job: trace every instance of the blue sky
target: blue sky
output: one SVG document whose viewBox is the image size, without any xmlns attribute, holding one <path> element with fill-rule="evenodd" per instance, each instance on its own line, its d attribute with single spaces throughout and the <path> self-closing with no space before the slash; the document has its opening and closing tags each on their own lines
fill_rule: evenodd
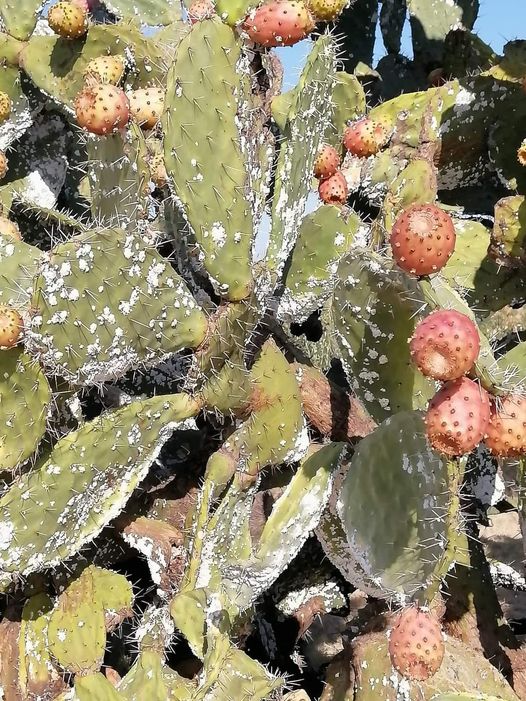
<svg viewBox="0 0 526 701">
<path fill-rule="evenodd" d="M 526 38 L 526 0 L 480 0 L 480 9 L 478 18 L 474 28 L 478 35 L 498 52 L 502 50 L 503 45 L 509 40 L 519 38 Z M 303 42 L 293 47 L 280 50 L 285 68 L 285 89 L 292 87 L 295 83 L 309 49 L 309 42 Z M 406 54 L 410 56 L 410 36 L 407 24 L 406 26 L 403 48 Z M 376 61 L 384 54 L 381 38 L 377 38 Z"/>
</svg>

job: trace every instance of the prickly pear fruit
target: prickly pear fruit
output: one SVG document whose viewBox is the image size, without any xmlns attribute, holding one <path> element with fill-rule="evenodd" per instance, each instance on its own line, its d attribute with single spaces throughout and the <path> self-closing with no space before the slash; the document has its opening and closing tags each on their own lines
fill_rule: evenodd
<svg viewBox="0 0 526 701">
<path fill-rule="evenodd" d="M 331 21 L 337 18 L 341 13 L 345 7 L 349 4 L 349 0 L 308 0 L 308 6 L 316 21 Z"/>
<path fill-rule="evenodd" d="M 323 144 L 316 157 L 314 164 L 314 174 L 316 178 L 323 180 L 333 176 L 339 168 L 341 160 L 340 155 L 335 148 L 327 144 Z"/>
<path fill-rule="evenodd" d="M 450 456 L 459 456 L 471 452 L 483 439 L 487 429 L 490 416 L 490 404 L 487 392 L 476 383 L 465 377 L 449 382 L 430 400 L 425 418 L 427 434 L 430 444 L 435 450 Z"/>
<path fill-rule="evenodd" d="M 367 157 L 376 154 L 386 145 L 389 140 L 390 136 L 388 129 L 382 124 L 373 120 L 368 117 L 364 117 L 347 126 L 344 132 L 343 141 L 346 150 L 353 155 L 361 157 Z"/>
<path fill-rule="evenodd" d="M 94 134 L 103 135 L 121 129 L 127 124 L 130 114 L 128 99 L 123 90 L 116 86 L 99 83 L 87 85 L 77 96 L 75 102 L 76 119 L 79 125 Z"/>
<path fill-rule="evenodd" d="M 11 348 L 16 345 L 20 338 L 22 332 L 23 326 L 22 318 L 16 309 L 7 305 L 0 305 L 0 348 L 2 350 Z"/>
<path fill-rule="evenodd" d="M 314 29 L 315 23 L 305 3 L 301 0 L 268 0 L 249 14 L 245 20 L 243 27 L 251 40 L 256 43 L 267 47 L 288 46 L 292 45 L 303 39 Z"/>
<path fill-rule="evenodd" d="M 140 89 L 128 92 L 127 96 L 129 100 L 130 108 L 130 114 L 134 121 L 144 128 L 149 129 L 153 128 L 160 118 L 164 105 L 165 93 L 164 89 L 158 88 L 148 88 L 144 89 Z"/>
<path fill-rule="evenodd" d="M 72 4 L 84 10 L 86 13 L 92 10 L 94 6 L 97 2 L 97 0 L 70 0 Z"/>
<path fill-rule="evenodd" d="M 17 240 L 23 240 L 19 229 L 16 223 L 3 216 L 0 216 L 0 235 L 13 238 Z"/>
<path fill-rule="evenodd" d="M 346 202 L 348 194 L 348 189 L 346 179 L 342 172 L 338 170 L 335 174 L 321 182 L 319 186 L 319 197 L 324 203 L 336 205 L 342 205 Z"/>
<path fill-rule="evenodd" d="M 188 7 L 188 13 L 190 21 L 192 24 L 212 17 L 215 13 L 215 3 L 211 0 L 193 0 Z"/>
<path fill-rule="evenodd" d="M 402 675 L 410 680 L 425 681 L 435 674 L 439 669 L 444 658 L 445 646 L 440 625 L 438 621 L 432 614 L 414 606 L 410 606 L 401 612 L 394 627 L 390 632 L 389 645 L 389 653 L 393 667 Z"/>
<path fill-rule="evenodd" d="M 120 82 L 123 76 L 125 68 L 124 57 L 116 55 L 117 56 L 102 56 L 92 59 L 87 65 L 84 73 L 85 77 L 92 76 L 97 82 L 102 83 L 116 85 Z"/>
<path fill-rule="evenodd" d="M 424 375 L 442 381 L 454 380 L 469 372 L 478 357 L 480 346 L 480 338 L 476 325 L 465 315 L 454 310 L 441 309 L 433 312 L 418 324 L 410 341 L 410 352 L 413 361 Z"/>
<path fill-rule="evenodd" d="M 526 455 L 526 397 L 518 395 L 510 395 L 506 397 L 493 399 L 490 411 L 490 417 L 485 439 L 485 443 L 492 453 L 498 456 L 513 458 Z"/>
<path fill-rule="evenodd" d="M 48 24 L 55 33 L 64 38 L 71 39 L 78 38 L 86 34 L 88 26 L 86 10 L 76 4 L 66 1 L 62 1 L 50 8 L 48 15 Z"/>
<path fill-rule="evenodd" d="M 0 151 L 0 179 L 4 178 L 7 173 L 8 169 L 8 162 L 5 153 L 2 151 Z"/>
<path fill-rule="evenodd" d="M 168 182 L 168 176 L 164 160 L 163 154 L 159 153 L 153 156 L 150 161 L 150 174 L 152 182 L 159 188 L 163 188 Z"/>
<path fill-rule="evenodd" d="M 406 208 L 398 217 L 395 222 L 390 239 L 393 255 L 399 267 L 405 271 L 419 276 L 426 275 L 440 270 L 447 262 L 454 251 L 456 238 L 454 226 L 450 216 L 434 204 L 413 204 Z"/>
<path fill-rule="evenodd" d="M 12 109 L 12 103 L 10 97 L 5 93 L 0 91 L 0 124 L 4 123 L 10 117 Z"/>
<path fill-rule="evenodd" d="M 520 164 L 524 166 L 526 166 L 526 139 L 524 139 L 518 149 L 517 154 L 517 159 Z"/>
</svg>

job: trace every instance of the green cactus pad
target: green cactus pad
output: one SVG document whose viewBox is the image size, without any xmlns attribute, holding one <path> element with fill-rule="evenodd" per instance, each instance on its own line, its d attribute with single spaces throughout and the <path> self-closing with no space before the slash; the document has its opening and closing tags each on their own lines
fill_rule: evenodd
<svg viewBox="0 0 526 701">
<path fill-rule="evenodd" d="M 160 255 L 138 235 L 115 229 L 83 233 L 56 247 L 42 260 L 32 301 L 33 323 L 27 339 L 27 346 L 48 369 L 77 384 L 88 384 L 119 377 L 131 368 L 153 363 L 164 357 L 185 347 L 196 347 L 203 341 L 206 330 L 206 318 L 180 277 Z"/>
<path fill-rule="evenodd" d="M 0 351 L 0 470 L 10 470 L 16 468 L 33 454 L 45 433 L 48 411 L 51 400 L 51 389 L 39 365 L 23 352 L 22 348 Z"/>
<path fill-rule="evenodd" d="M 107 227 L 115 226 L 130 230 L 141 220 L 145 220 L 147 216 L 149 175 L 146 163 L 146 143 L 141 127 L 132 123 L 124 134 L 109 135 L 102 139 L 95 137 L 88 139 L 87 152 L 89 160 L 88 168 L 90 188 L 91 212 L 94 220 Z"/>
<path fill-rule="evenodd" d="M 412 409 L 424 409 L 435 392 L 435 385 L 421 374 L 411 362 L 408 341 L 413 333 L 416 322 L 415 316 L 421 305 L 417 291 L 408 287 L 412 284 L 407 277 L 397 272 L 388 261 L 368 252 L 357 250 L 342 260 L 337 271 L 338 282 L 335 289 L 332 310 L 339 354 L 350 383 L 360 397 L 375 420 L 380 421 L 397 411 Z"/>
<path fill-rule="evenodd" d="M 8 573 L 18 572 L 25 575 L 56 564 L 78 551 L 84 544 L 92 540 L 121 510 L 135 488 L 145 476 L 163 445 L 176 427 L 198 411 L 198 407 L 184 395 L 168 395 L 147 400 L 134 402 L 123 408 L 93 420 L 59 440 L 46 460 L 35 470 L 22 476 L 0 500 L 0 568 L 3 572 L 3 581 L 9 581 Z M 35 524 L 28 530 L 27 523 Z"/>
<path fill-rule="evenodd" d="M 85 79 L 84 72 L 89 62 L 94 58 L 105 55 L 122 55 L 124 47 L 128 50 L 134 61 L 136 70 L 131 80 L 125 84 L 127 88 L 145 87 L 162 81 L 165 73 L 160 46 L 151 38 L 145 37 L 138 27 L 128 24 L 95 24 L 90 27 L 88 33 L 81 43 L 68 41 L 56 36 L 32 36 L 29 42 L 20 54 L 20 63 L 35 85 L 58 102 L 63 104 L 68 110 L 72 110 L 75 97 L 83 87 Z"/>
<path fill-rule="evenodd" d="M 126 701 L 126 697 L 118 692 L 103 674 L 99 672 L 82 676 L 77 676 L 75 682 L 74 697 L 68 697 L 68 701 Z"/>
<path fill-rule="evenodd" d="M 234 26 L 246 17 L 249 12 L 259 4 L 257 0 L 216 0 L 216 11 L 221 18 L 230 25 Z"/>
<path fill-rule="evenodd" d="M 11 114 L 8 120 L 0 125 L 0 149 L 4 151 L 12 143 L 21 137 L 24 133 L 31 125 L 33 120 L 28 100 L 21 87 L 20 72 L 18 68 L 7 66 L 3 66 L 0 75 L 0 91 L 6 93 L 11 100 L 12 106 Z"/>
<path fill-rule="evenodd" d="M 151 651 L 142 651 L 133 666 L 117 687 L 119 692 L 127 701 L 141 701 L 146 698 L 150 701 L 166 701 L 170 699 L 185 701 L 195 698 L 191 692 L 195 690 L 195 685 L 189 680 L 181 677 L 169 669 L 169 675 L 165 672 L 166 668 L 159 653 Z"/>
<path fill-rule="evenodd" d="M 216 18 L 197 23 L 179 45 L 173 65 L 168 75 L 166 104 L 162 120 L 164 135 L 165 162 L 175 193 L 202 253 L 203 263 L 219 293 L 234 301 L 248 297 L 251 285 L 250 261 L 253 227 L 251 206 L 246 196 L 250 183 L 242 147 L 238 118 L 250 108 L 250 75 L 240 41 L 229 27 Z"/>
<path fill-rule="evenodd" d="M 275 284 L 295 243 L 298 227 L 302 219 L 311 184 L 308 174 L 312 173 L 315 158 L 327 127 L 330 123 L 331 115 L 326 109 L 327 91 L 331 90 L 335 79 L 336 50 L 332 36 L 324 35 L 318 39 L 310 53 L 299 80 L 298 86 L 288 112 L 277 164 L 275 190 L 273 201 L 271 233 L 266 258 L 266 265 Z"/>
<path fill-rule="evenodd" d="M 446 694 L 441 694 L 435 697 L 433 697 L 433 701 L 502 701 L 502 697 L 490 696 L 485 694 L 461 693 L 444 693 Z"/>
<path fill-rule="evenodd" d="M 76 674 L 87 674 L 98 671 L 102 663 L 106 645 L 106 632 L 104 610 L 101 602 L 95 595 L 93 578 L 89 567 L 76 579 L 72 581 L 60 595 L 56 606 L 50 616 L 47 633 L 50 652 L 59 665 L 67 671 Z"/>
<path fill-rule="evenodd" d="M 362 222 L 354 212 L 344 211 L 333 205 L 323 205 L 314 212 L 305 216 L 301 224 L 288 271 L 285 280 L 285 289 L 281 299 L 278 314 L 280 318 L 300 323 L 306 319 L 312 311 L 319 308 L 332 291 L 336 282 L 336 271 L 340 259 L 348 250 Z"/>
<path fill-rule="evenodd" d="M 41 0 L 5 0 L 0 6 L 0 16 L 6 32 L 13 37 L 20 40 L 25 40 L 31 35 L 35 27 L 37 21 L 38 13 L 42 6 Z"/>
<path fill-rule="evenodd" d="M 104 5 L 113 13 L 124 20 L 139 21 L 142 25 L 165 26 L 182 19 L 181 5 L 180 0 L 104 0 Z"/>
<path fill-rule="evenodd" d="M 524 196 L 517 195 L 500 199 L 495 206 L 495 221 L 491 238 L 491 247 L 493 255 L 500 263 L 514 267 L 526 265 L 526 202 Z"/>
<path fill-rule="evenodd" d="M 452 497 L 448 490 L 448 475 L 445 460 L 431 450 L 426 439 L 423 419 L 418 412 L 401 412 L 386 421 L 371 434 L 360 442 L 353 456 L 349 470 L 343 481 L 337 507 L 351 550 L 365 573 L 391 596 L 410 596 L 429 585 L 442 558 L 447 540 L 447 515 Z M 390 494 L 389 505 L 385 503 L 385 494 Z"/>
<path fill-rule="evenodd" d="M 356 76 L 342 71 L 335 72 L 335 80 L 332 95 L 332 99 L 333 111 L 331 123 L 324 136 L 325 141 L 332 144 L 335 148 L 340 149 L 343 134 L 347 121 L 356 119 L 364 114 L 366 110 L 366 98 L 364 89 Z"/>
<path fill-rule="evenodd" d="M 410 205 L 419 203 L 423 204 L 435 202 L 437 192 L 437 182 L 434 168 L 427 160 L 416 158 L 397 176 L 389 186 L 388 192 L 385 198 L 382 213 L 382 223 L 385 231 L 390 232 L 397 216 L 401 211 Z"/>
<path fill-rule="evenodd" d="M 393 668 L 389 657 L 387 636 L 381 633 L 358 637 L 353 645 L 353 666 L 356 674 L 353 701 L 398 701 L 402 698 L 406 701 L 435 701 L 443 693 L 459 692 L 482 696 L 482 701 L 486 700 L 484 694 L 496 696 L 501 701 L 519 701 L 517 697 L 500 672 L 479 652 L 473 650 L 458 640 L 449 637 L 445 639 L 445 655 L 443 663 L 437 673 L 424 682 L 412 682 L 399 675 Z"/>
<path fill-rule="evenodd" d="M 508 304 L 514 304 L 524 299 L 524 286 L 523 275 L 521 271 L 508 270 L 497 264 L 488 254 L 488 248 L 490 244 L 490 232 L 482 223 L 474 221 L 454 219 L 454 224 L 457 237 L 454 253 L 440 273 L 451 285 L 460 291 L 471 308 L 476 309 L 479 314 L 497 310 Z"/>
<path fill-rule="evenodd" d="M 18 309 L 29 306 L 33 285 L 33 278 L 36 274 L 38 261 L 42 254 L 39 249 L 9 236 L 0 235 L 0 303 L 16 307 Z"/>
<path fill-rule="evenodd" d="M 22 614 L 19 641 L 19 684 L 26 698 L 36 698 L 54 690 L 59 690 L 64 687 L 61 677 L 52 662 L 49 647 L 47 633 L 50 616 L 53 609 L 53 602 L 47 594 L 40 593 L 31 597 L 26 601 Z"/>
</svg>

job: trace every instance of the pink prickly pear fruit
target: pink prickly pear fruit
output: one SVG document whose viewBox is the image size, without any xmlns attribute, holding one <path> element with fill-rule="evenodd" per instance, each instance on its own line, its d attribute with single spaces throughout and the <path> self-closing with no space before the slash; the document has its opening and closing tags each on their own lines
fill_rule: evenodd
<svg viewBox="0 0 526 701">
<path fill-rule="evenodd" d="M 390 136 L 389 130 L 383 124 L 368 117 L 364 117 L 354 122 L 347 126 L 344 132 L 343 141 L 346 150 L 353 155 L 361 157 L 368 157 L 377 153 L 388 143 Z"/>
<path fill-rule="evenodd" d="M 86 34 L 88 28 L 87 11 L 72 2 L 62 1 L 51 7 L 48 13 L 48 24 L 55 33 L 64 38 L 71 39 L 75 39 L 81 37 Z"/>
<path fill-rule="evenodd" d="M 200 21 L 213 17 L 215 13 L 215 3 L 211 0 L 193 0 L 188 7 L 188 14 L 191 24 L 194 24 Z"/>
<path fill-rule="evenodd" d="M 0 349 L 4 350 L 14 347 L 20 339 L 23 328 L 23 323 L 22 318 L 16 309 L 10 306 L 2 304 L 0 307 Z"/>
<path fill-rule="evenodd" d="M 21 241 L 22 237 L 19 228 L 16 223 L 12 221 L 6 217 L 0 215 L 0 235 L 12 238 Z"/>
<path fill-rule="evenodd" d="M 445 654 L 445 645 L 444 640 L 439 622 L 431 613 L 410 605 L 401 611 L 395 625 L 390 633 L 388 649 L 393 667 L 403 676 L 411 680 L 420 681 L 425 681 L 435 674 L 440 668 Z"/>
<path fill-rule="evenodd" d="M 444 211 L 433 204 L 413 204 L 408 207 L 399 215 L 394 224 L 390 239 L 394 259 L 400 268 L 409 273 L 419 276 L 427 275 L 438 271 L 445 266 L 454 251 L 456 239 L 455 229 L 451 217 Z"/>
<path fill-rule="evenodd" d="M 410 352 L 413 361 L 424 375 L 438 380 L 445 381 L 457 379 L 471 370 L 478 356 L 480 349 L 480 338 L 477 327 L 469 317 L 457 311 L 441 309 L 433 312 L 418 324 L 410 341 Z"/>
<path fill-rule="evenodd" d="M 165 93 L 164 89 L 158 88 L 147 88 L 127 92 L 130 106 L 130 114 L 133 120 L 145 129 L 150 129 L 154 127 L 158 121 L 162 113 L 164 106 Z"/>
<path fill-rule="evenodd" d="M 316 157 L 314 164 L 314 173 L 315 177 L 321 180 L 327 179 L 335 174 L 340 166 L 341 159 L 340 155 L 335 148 L 327 144 L 323 144 Z"/>
<path fill-rule="evenodd" d="M 125 66 L 124 57 L 116 55 L 114 56 L 100 56 L 93 59 L 88 63 L 84 72 L 84 76 L 94 78 L 97 82 L 116 85 L 120 82 L 124 74 Z"/>
<path fill-rule="evenodd" d="M 320 199 L 326 204 L 343 205 L 347 201 L 348 193 L 348 187 L 345 177 L 342 172 L 339 170 L 331 176 L 325 179 L 320 183 L 318 191 Z"/>
<path fill-rule="evenodd" d="M 288 46 L 295 44 L 306 37 L 314 29 L 315 23 L 312 16 L 303 0 L 268 0 L 250 13 L 244 21 L 243 28 L 253 42 L 267 47 Z"/>
<path fill-rule="evenodd" d="M 129 103 L 124 91 L 118 87 L 111 85 L 99 83 L 87 85 L 77 96 L 75 100 L 75 108 L 77 121 L 80 126 L 93 134 L 104 135 L 124 128 L 128 122 L 130 114 Z"/>
<path fill-rule="evenodd" d="M 0 180 L 4 178 L 8 171 L 8 163 L 7 158 L 4 152 L 0 150 Z"/>
<path fill-rule="evenodd" d="M 475 382 L 465 377 L 449 382 L 433 397 L 429 403 L 425 418 L 427 437 L 432 447 L 436 450 L 449 456 L 461 456 L 470 452 L 484 439 L 490 418 L 490 404 L 487 392 Z"/>
<path fill-rule="evenodd" d="M 9 95 L 4 92 L 0 92 L 0 124 L 1 124 L 8 120 L 11 114 L 12 110 L 12 103 Z"/>
<path fill-rule="evenodd" d="M 503 398 L 493 398 L 491 406 L 490 417 L 485 440 L 486 445 L 495 456 L 510 458 L 519 458 L 526 455 L 526 396 L 517 394 L 511 394 Z"/>
<path fill-rule="evenodd" d="M 340 15 L 344 8 L 349 5 L 349 0 L 308 0 L 308 7 L 317 22 L 322 21 L 327 22 L 335 20 Z"/>
</svg>

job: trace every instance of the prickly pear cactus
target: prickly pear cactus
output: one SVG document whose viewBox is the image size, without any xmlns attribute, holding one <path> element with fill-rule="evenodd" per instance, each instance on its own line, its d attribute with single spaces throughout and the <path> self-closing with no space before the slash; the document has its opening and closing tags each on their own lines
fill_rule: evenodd
<svg viewBox="0 0 526 701">
<path fill-rule="evenodd" d="M 503 514 L 524 526 L 524 465 L 526 458 L 526 170 L 526 41 L 512 41 L 500 56 L 476 34 L 477 0 L 96 0 L 0 1 L 0 638 L 0 686 L 6 699 L 77 701 L 281 701 L 291 677 L 302 682 L 294 697 L 316 701 L 511 701 L 526 697 L 526 650 L 515 632 L 515 595 L 526 587 L 513 562 L 499 562 L 488 524 Z M 288 46 L 306 38 L 304 65 L 292 89 L 281 90 Z M 435 637 L 397 627 L 399 620 L 426 620 Z M 375 37 L 382 37 L 388 55 L 374 65 Z M 410 29 L 414 58 L 400 54 L 406 30 Z M 512 623 L 502 620 L 499 596 Z"/>
</svg>

